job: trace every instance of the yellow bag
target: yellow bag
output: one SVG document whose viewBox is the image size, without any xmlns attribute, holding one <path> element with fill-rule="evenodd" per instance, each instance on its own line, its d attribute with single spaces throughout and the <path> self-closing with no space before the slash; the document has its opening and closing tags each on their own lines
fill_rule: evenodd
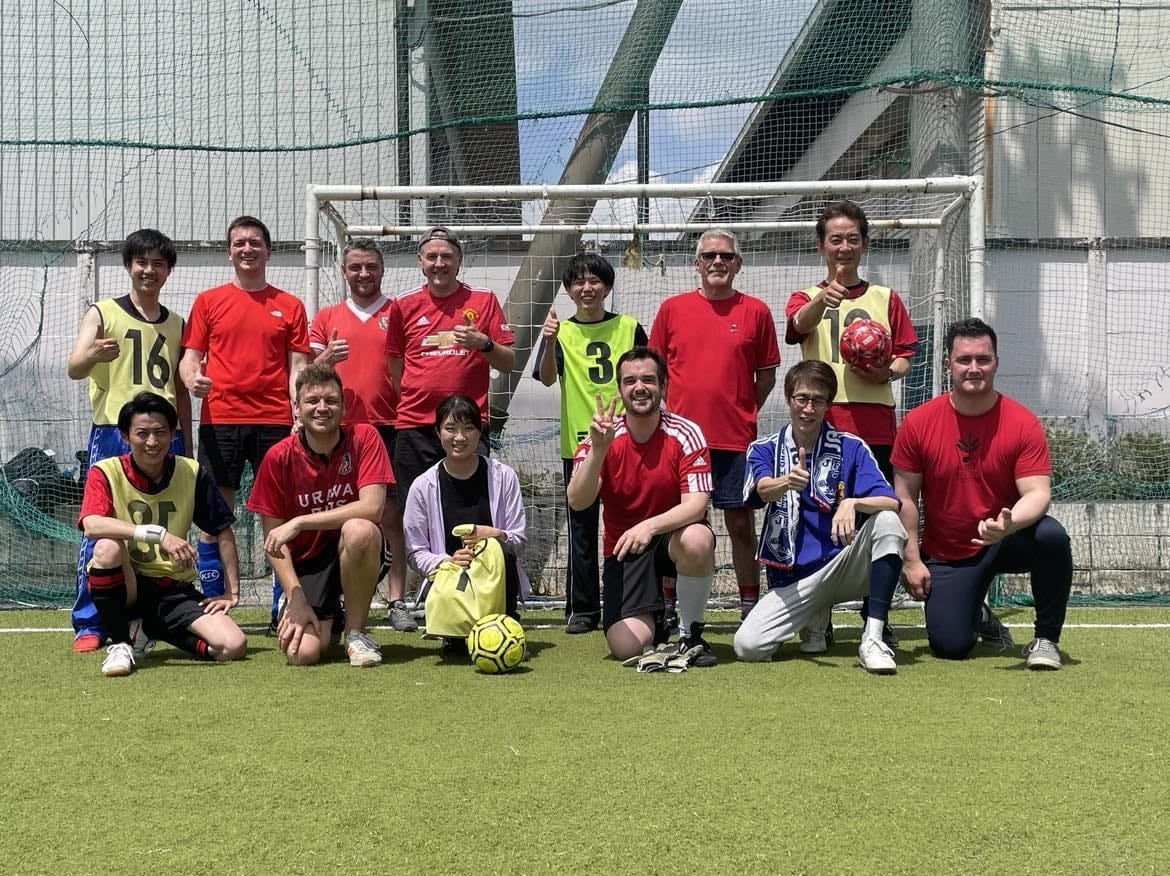
<svg viewBox="0 0 1170 876">
<path fill-rule="evenodd" d="M 503 613 L 505 609 L 506 575 L 504 555 L 500 544 L 495 538 L 485 538 L 475 544 L 473 559 L 466 570 L 449 561 L 443 562 L 430 576 L 431 582 L 425 598 L 425 636 L 429 638 L 440 637 L 466 638 L 474 624 L 485 615 Z"/>
</svg>

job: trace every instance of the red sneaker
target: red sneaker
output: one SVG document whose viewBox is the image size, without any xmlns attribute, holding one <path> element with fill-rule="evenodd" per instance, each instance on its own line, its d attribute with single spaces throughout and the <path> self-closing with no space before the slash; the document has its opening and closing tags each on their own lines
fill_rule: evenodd
<svg viewBox="0 0 1170 876">
<path fill-rule="evenodd" d="M 87 653 L 99 650 L 101 643 L 101 637 L 93 633 L 83 633 L 75 637 L 72 646 L 72 653 Z"/>
</svg>

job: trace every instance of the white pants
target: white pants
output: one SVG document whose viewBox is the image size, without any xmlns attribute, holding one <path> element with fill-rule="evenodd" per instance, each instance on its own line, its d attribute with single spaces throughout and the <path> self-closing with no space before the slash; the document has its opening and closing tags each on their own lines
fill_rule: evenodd
<svg viewBox="0 0 1170 876">
<path fill-rule="evenodd" d="M 866 596 L 869 589 L 870 566 L 873 560 L 890 555 L 901 555 L 908 536 L 894 511 L 882 511 L 870 517 L 856 534 L 854 541 L 816 572 L 789 585 L 769 590 L 744 620 L 735 635 L 734 648 L 739 660 L 760 661 L 769 659 L 786 639 L 790 638 L 804 627 L 814 625 L 817 619 L 837 603 Z"/>
</svg>

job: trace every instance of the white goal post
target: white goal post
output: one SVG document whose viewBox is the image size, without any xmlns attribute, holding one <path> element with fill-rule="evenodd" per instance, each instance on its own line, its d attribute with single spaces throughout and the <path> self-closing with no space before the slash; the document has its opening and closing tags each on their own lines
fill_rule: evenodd
<svg viewBox="0 0 1170 876">
<path fill-rule="evenodd" d="M 756 234 L 813 230 L 815 218 L 787 218 L 790 205 L 809 199 L 884 197 L 900 207 L 897 214 L 885 215 L 867 210 L 871 230 L 945 230 L 960 210 L 966 211 L 967 312 L 974 316 L 984 316 L 985 250 L 984 185 L 981 175 L 898 180 L 851 180 L 750 183 L 462 186 L 307 185 L 305 207 L 305 304 L 311 318 L 320 305 L 321 218 L 333 227 L 339 250 L 347 237 L 411 237 L 421 235 L 434 224 L 445 224 L 459 237 L 520 236 L 572 233 L 584 236 L 693 235 L 715 226 L 739 233 Z M 701 221 L 696 209 L 689 218 L 660 221 L 550 221 L 546 211 L 542 221 L 513 221 L 524 204 L 554 205 L 558 202 L 601 202 L 639 201 L 644 205 L 653 199 L 703 203 L 751 201 L 757 214 L 748 219 Z M 500 222 L 425 221 L 429 204 L 446 203 L 513 205 Z M 361 201 L 389 201 L 408 206 L 410 225 L 366 224 L 348 219 L 338 205 Z M 930 292 L 935 349 L 943 338 L 946 296 L 956 292 L 945 287 L 943 234 L 939 232 L 934 254 L 934 277 Z M 941 363 L 937 355 L 932 363 L 931 382 L 936 393 L 941 389 Z M 951 196 L 921 202 L 934 208 L 915 210 L 915 195 Z M 773 205 L 771 212 L 761 206 Z"/>
</svg>

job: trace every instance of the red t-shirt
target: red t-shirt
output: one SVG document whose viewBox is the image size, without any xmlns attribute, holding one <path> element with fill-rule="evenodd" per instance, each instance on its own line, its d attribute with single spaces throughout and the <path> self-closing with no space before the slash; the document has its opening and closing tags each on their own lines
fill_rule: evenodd
<svg viewBox="0 0 1170 876">
<path fill-rule="evenodd" d="M 360 488 L 370 485 L 395 483 L 385 447 L 376 430 L 367 423 L 341 429 L 341 440 L 327 458 L 309 449 L 302 432 L 288 436 L 273 447 L 264 457 L 246 505 L 249 511 L 283 520 L 328 510 L 358 500 Z M 325 546 L 338 544 L 341 527 L 333 530 L 303 531 L 288 544 L 289 554 L 295 564 L 317 555 Z"/>
<path fill-rule="evenodd" d="M 396 417 L 397 397 L 386 366 L 385 347 L 386 335 L 392 301 L 380 296 L 367 312 L 350 299 L 319 311 L 314 317 L 309 330 L 309 342 L 316 354 L 325 349 L 336 329 L 339 338 L 348 341 L 349 357 L 333 366 L 343 381 L 346 411 L 342 424 L 368 423 L 378 425 L 393 425 Z"/>
<path fill-rule="evenodd" d="M 183 347 L 206 353 L 205 375 L 212 381 L 212 387 L 201 408 L 200 422 L 220 424 L 292 424 L 288 360 L 289 352 L 309 353 L 307 322 L 304 307 L 296 297 L 270 285 L 258 292 L 248 292 L 231 283 L 201 292 L 195 299 L 183 337 Z"/>
<path fill-rule="evenodd" d="M 442 298 L 431 295 L 426 284 L 393 300 L 386 336 L 385 356 L 403 360 L 402 391 L 398 403 L 396 425 L 400 428 L 433 426 L 436 408 L 445 398 L 456 392 L 476 400 L 486 423 L 488 410 L 489 365 L 483 353 L 459 346 L 454 342 L 453 328 L 468 321 L 498 344 L 510 347 L 515 341 L 494 292 L 461 283 L 454 293 Z"/>
<path fill-rule="evenodd" d="M 855 434 L 872 445 L 888 446 L 893 443 L 897 427 L 895 410 L 891 406 L 867 402 L 831 404 L 826 413 L 826 419 L 833 428 Z M 918 338 L 904 303 L 896 291 L 891 290 L 887 316 L 893 344 L 892 355 L 896 358 L 912 358 L 919 349 Z M 785 308 L 786 326 L 785 341 L 790 344 L 801 344 L 808 335 L 797 331 L 793 323 L 796 313 L 812 299 L 806 290 L 798 290 L 791 293 Z M 868 289 L 868 282 L 861 281 L 848 290 L 847 299 L 860 297 Z M 828 282 L 822 281 L 817 286 L 823 289 Z"/>
<path fill-rule="evenodd" d="M 985 414 L 973 417 L 958 414 L 951 405 L 949 394 L 942 394 L 906 414 L 893 446 L 892 463 L 897 469 L 923 476 L 922 496 L 925 519 L 923 550 L 928 557 L 944 560 L 959 560 L 975 555 L 981 548 L 970 541 L 978 536 L 979 521 L 997 516 L 1002 508 L 1013 506 L 1020 496 L 1015 481 L 1020 478 L 1052 474 L 1046 438 L 1039 420 L 1025 406 L 1001 394 L 995 406 Z"/>
<path fill-rule="evenodd" d="M 645 443 L 638 445 L 627 430 L 624 416 L 618 419 L 615 438 L 609 447 L 601 468 L 600 489 L 604 527 L 603 547 L 605 556 L 610 556 L 617 541 L 623 533 L 635 525 L 677 506 L 683 494 L 698 492 L 711 493 L 712 483 L 710 455 L 703 432 L 697 424 L 675 413 L 663 410 L 659 427 Z M 579 466 L 592 446 L 589 438 L 579 445 L 574 457 L 574 467 Z"/>
<path fill-rule="evenodd" d="M 757 436 L 756 372 L 779 366 L 780 354 L 772 315 L 765 302 L 737 291 L 727 299 L 710 300 L 697 289 L 667 298 L 661 305 L 653 322 L 648 345 L 666 358 L 668 379 L 667 407 L 700 425 L 712 449 L 744 451 Z"/>
</svg>

